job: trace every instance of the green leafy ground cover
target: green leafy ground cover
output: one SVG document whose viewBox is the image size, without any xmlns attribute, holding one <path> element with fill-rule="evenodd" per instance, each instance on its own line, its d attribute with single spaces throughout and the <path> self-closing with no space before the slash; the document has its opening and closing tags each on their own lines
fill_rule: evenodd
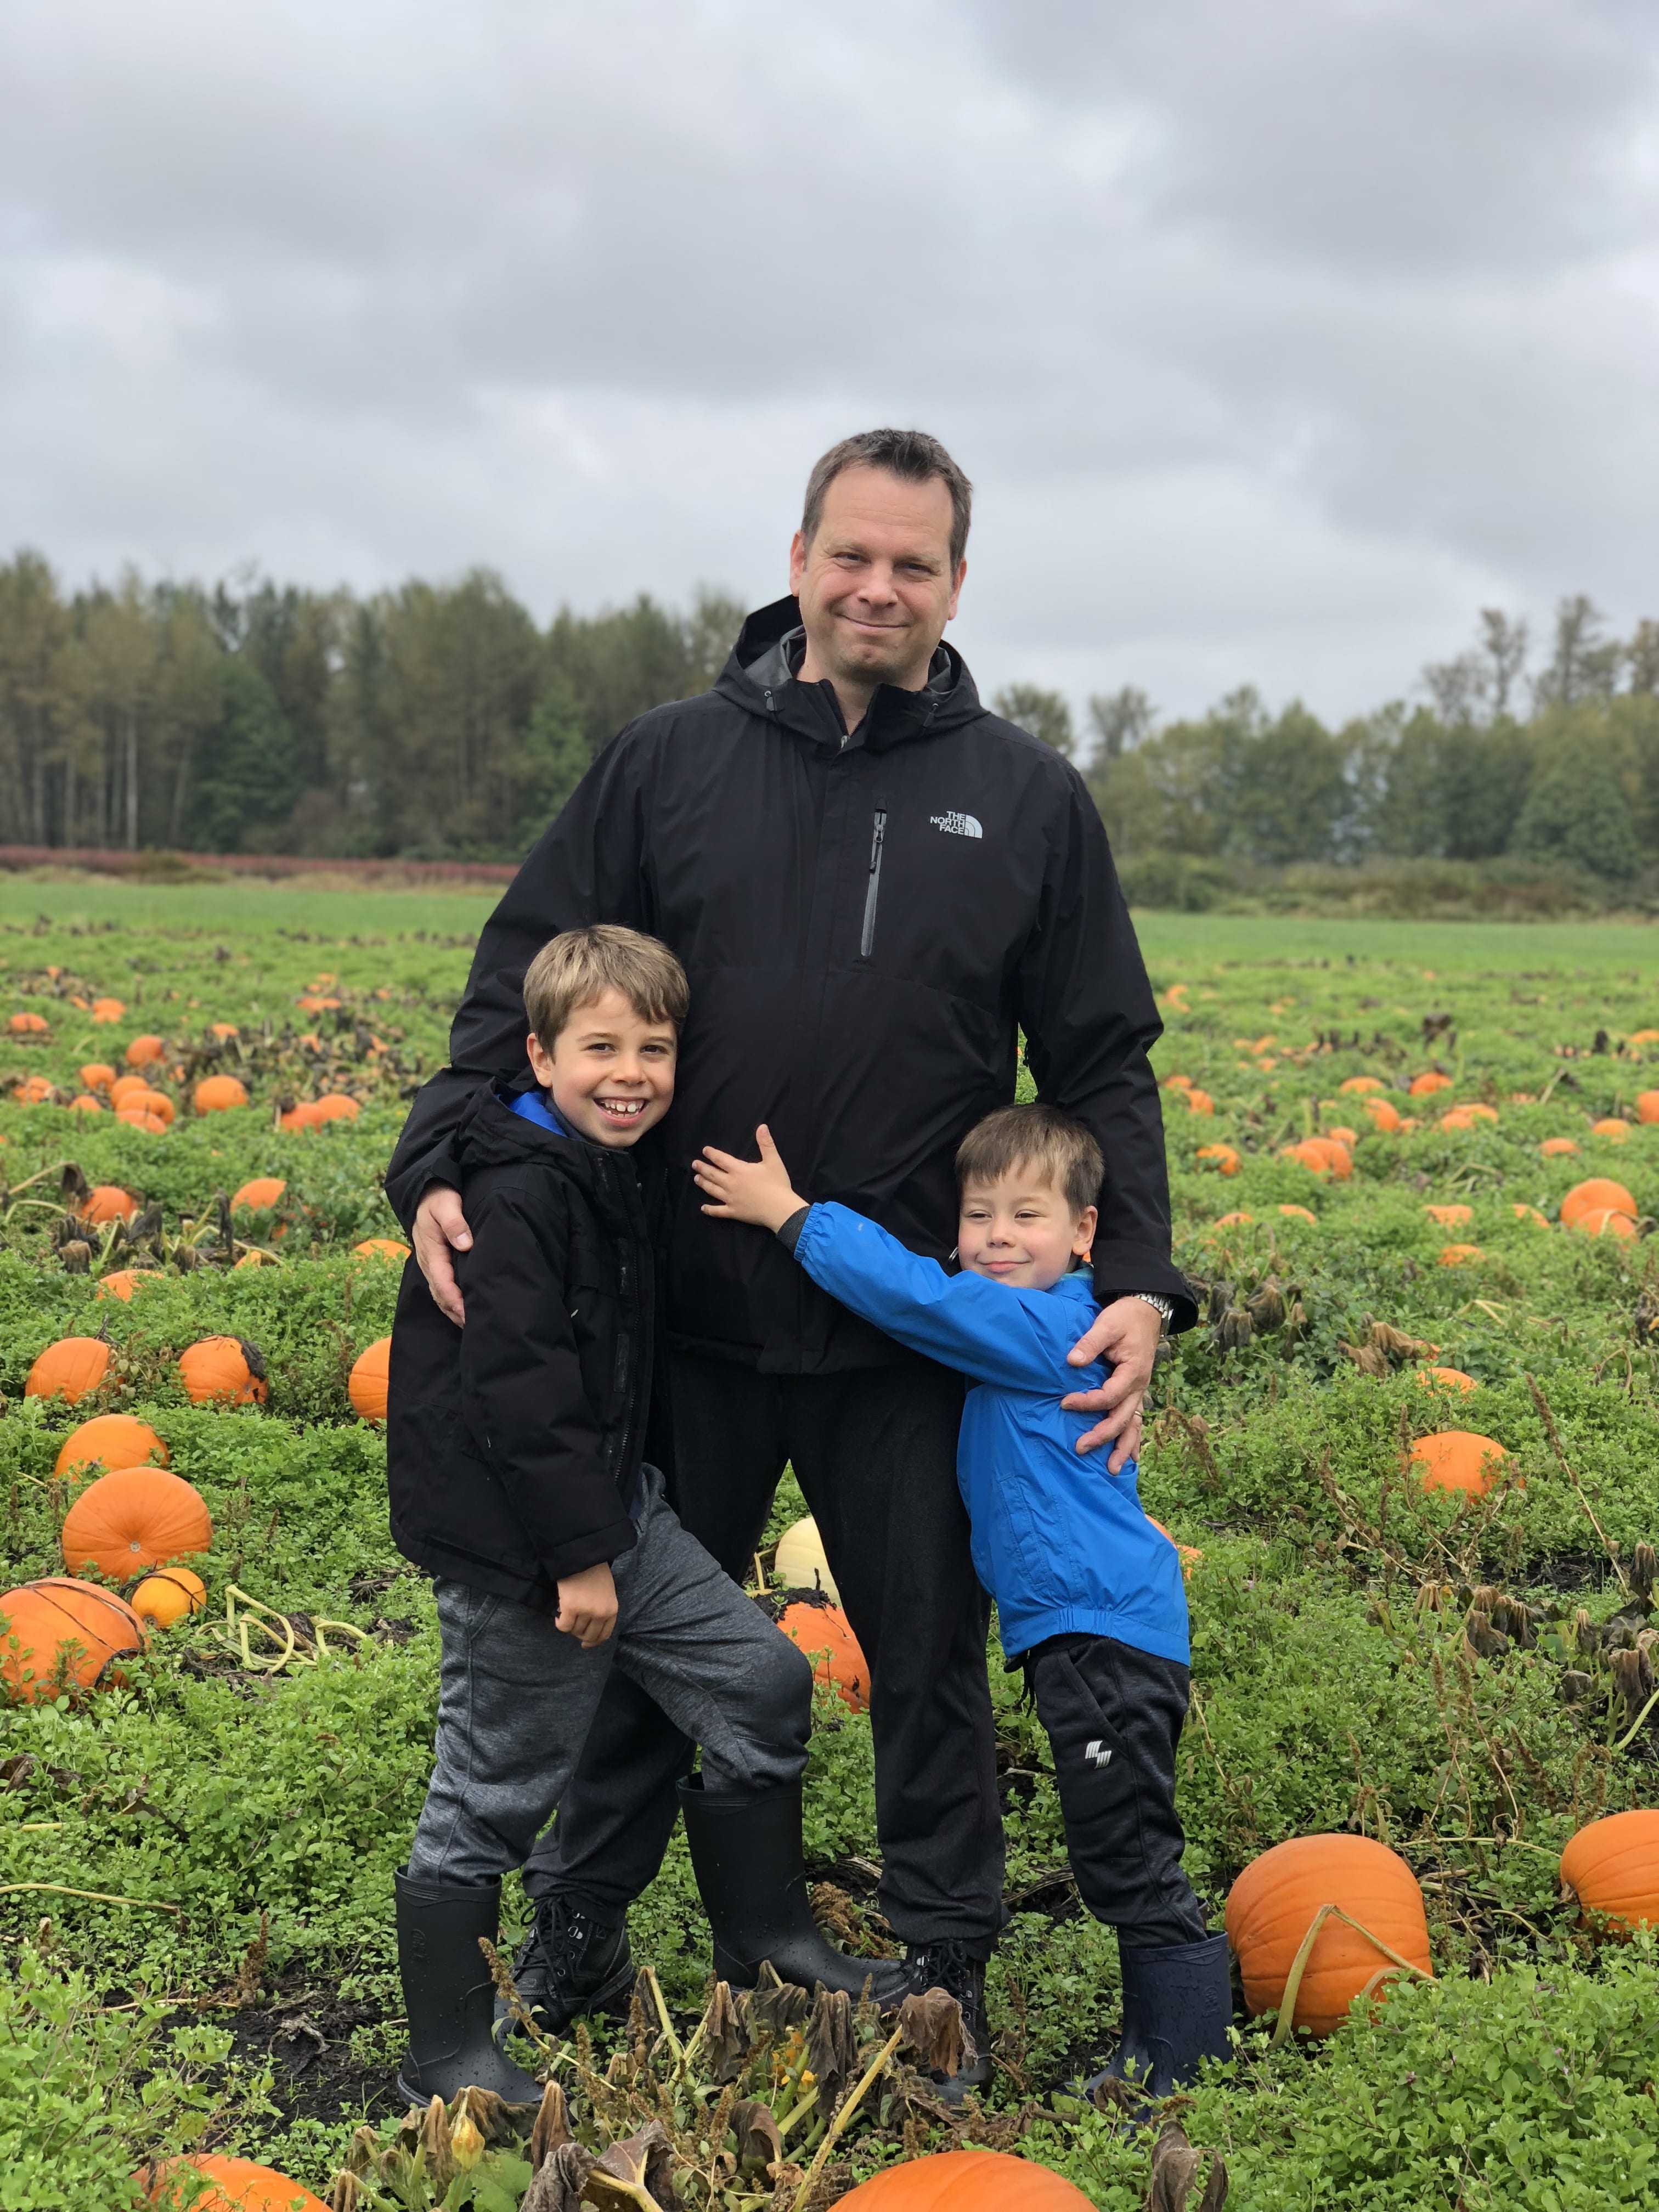
<svg viewBox="0 0 1659 2212">
<path fill-rule="evenodd" d="M 1589 1133 L 1659 1082 L 1659 992 L 1640 929 L 1293 924 L 1152 917 L 1143 933 L 1169 1025 L 1156 1064 L 1210 1093 L 1208 1117 L 1166 1092 L 1178 1256 L 1203 1289 L 1205 1318 L 1159 1374 L 1142 1486 L 1150 1510 L 1203 1555 L 1190 1582 L 1196 1700 L 1180 1768 L 1192 1875 L 1215 1912 L 1243 1863 L 1290 1834 L 1359 1829 L 1403 1851 L 1423 1882 L 1437 1975 L 1310 2051 L 1247 2035 L 1184 2113 L 1192 2139 L 1224 2152 L 1240 2206 L 1587 2207 L 1653 2202 L 1659 1966 L 1650 1945 L 1599 1945 L 1558 1896 L 1559 1846 L 1596 1812 L 1657 1802 L 1656 1716 L 1633 1711 L 1595 1631 L 1630 1601 L 1612 1561 L 1659 1537 L 1652 1247 L 1554 1226 L 1562 1194 L 1583 1174 L 1610 1174 L 1659 1211 L 1659 1127 L 1634 1124 L 1622 1145 Z M 325 2189 L 358 2120 L 387 2125 L 398 2027 L 389 1899 L 429 1765 L 437 1649 L 428 1594 L 386 1538 L 380 1435 L 350 1413 L 350 1361 L 388 1329 L 398 1270 L 351 1248 L 394 1230 L 379 1182 L 410 1087 L 437 1063 L 485 897 L 33 884 L 0 886 L 1 1012 L 44 1012 L 47 1038 L 1 1042 L 0 1485 L 5 1486 L 4 1586 L 61 1569 L 56 1535 L 73 1491 L 52 1469 L 70 1422 L 108 1406 L 142 1412 L 214 1513 L 209 1607 L 94 1698 L 0 1710 L 0 2209 L 114 2204 L 137 2156 L 199 2140 L 259 2157 Z M 1111 2209 L 1142 2202 L 1147 2143 L 1051 2101 L 1079 2065 L 1110 2046 L 1116 2011 L 1115 1944 L 1076 1907 L 1044 1741 L 996 1668 L 1013 1919 L 992 1972 L 1000 2072 L 981 2136 L 1017 2140 Z M 855 1940 L 880 1942 L 866 1901 L 875 1842 L 868 1724 L 824 1696 L 809 1771 L 808 1853 Z M 161 1268 L 128 1305 L 62 1266 L 50 1201 L 65 1160 L 160 1208 Z M 166 1037 L 179 1118 L 163 1136 L 10 1097 L 30 1074 L 63 1085 L 144 1030 Z M 635 1916 L 635 1940 L 683 2025 L 702 2009 L 706 1951 L 679 1845 Z M 1473 1426 L 1513 1455 L 1506 1480 L 1479 1506 L 1421 1493 L 1402 1463 L 1413 1437 Z M 271 1386 L 263 1410 L 193 1407 L 173 1373 L 178 1351 L 213 1332 L 258 1344 Z M 343 1656 L 267 1673 L 275 1646 L 226 1640 L 230 1585 L 295 1621 L 346 1620 L 368 1639 Z M 278 1210 L 237 1224 L 275 1263 L 232 1268 L 212 1234 L 191 1273 L 174 1257 L 182 1225 L 212 1222 L 215 1194 L 263 1174 L 289 1185 Z M 98 1401 L 69 1410 L 21 1396 L 29 1362 L 58 1335 L 106 1333 L 116 1357 Z M 929 2119 L 884 2108 L 848 2138 L 843 2179 L 930 2138 Z M 1340 1183 L 1279 1158 L 1281 1146 L 1339 1122 L 1364 1131 Z M 254 1103 L 204 1120 L 187 1109 L 191 1068 L 241 1065 Z M 278 1131 L 275 1103 L 327 1087 L 362 1099 L 357 1121 Z M 1340 1084 L 1373 1074 L 1422 1126 L 1381 1137 Z M 1478 1379 L 1467 1400 L 1422 1385 L 1423 1354 L 1376 1354 L 1378 1323 Z M 1436 1109 L 1475 1099 L 1498 1118 L 1444 1133 Z M 121 997 L 125 1022 L 94 1028 L 72 998 Z M 204 1059 L 212 1021 L 238 1025 L 232 1059 Z M 1420 1102 L 1400 1086 L 1434 1066 L 1453 1087 Z M 1198 1150 L 1220 1141 L 1242 1161 L 1224 1179 Z M 1467 1225 L 1437 1224 L 1429 1204 L 1468 1204 Z M 1580 1156 L 1545 1159 L 1540 1143 L 1562 1135 Z M 1480 1256 L 1440 1266 L 1452 1238 Z"/>
</svg>

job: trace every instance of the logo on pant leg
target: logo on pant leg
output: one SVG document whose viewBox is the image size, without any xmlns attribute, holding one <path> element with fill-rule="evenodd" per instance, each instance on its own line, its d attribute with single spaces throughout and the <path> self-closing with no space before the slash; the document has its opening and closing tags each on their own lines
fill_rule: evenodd
<svg viewBox="0 0 1659 2212">
<path fill-rule="evenodd" d="M 1103 1769 L 1109 1765 L 1113 1756 L 1112 1750 L 1100 1740 L 1092 1740 L 1086 1745 L 1085 1755 L 1086 1762 L 1099 1769 Z"/>
</svg>

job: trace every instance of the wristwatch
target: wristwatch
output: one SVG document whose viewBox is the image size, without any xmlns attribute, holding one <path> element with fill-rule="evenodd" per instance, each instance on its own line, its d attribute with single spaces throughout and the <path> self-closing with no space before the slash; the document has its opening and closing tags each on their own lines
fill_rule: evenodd
<svg viewBox="0 0 1659 2212">
<path fill-rule="evenodd" d="M 1173 1320 L 1174 1310 L 1173 1303 L 1163 1296 L 1152 1293 L 1140 1292 L 1126 1294 L 1129 1298 L 1148 1304 L 1158 1313 L 1161 1320 L 1163 1334 L 1168 1335 Z"/>
</svg>

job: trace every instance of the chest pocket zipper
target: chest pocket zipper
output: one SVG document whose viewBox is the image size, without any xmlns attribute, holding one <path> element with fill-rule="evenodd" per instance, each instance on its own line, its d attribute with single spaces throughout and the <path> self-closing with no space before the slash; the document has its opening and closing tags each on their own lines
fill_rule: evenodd
<svg viewBox="0 0 1659 2212">
<path fill-rule="evenodd" d="M 878 805 L 873 814 L 868 879 L 863 916 L 860 948 L 860 957 L 868 958 L 872 955 L 876 926 L 887 821 L 887 811 L 884 805 Z"/>
</svg>

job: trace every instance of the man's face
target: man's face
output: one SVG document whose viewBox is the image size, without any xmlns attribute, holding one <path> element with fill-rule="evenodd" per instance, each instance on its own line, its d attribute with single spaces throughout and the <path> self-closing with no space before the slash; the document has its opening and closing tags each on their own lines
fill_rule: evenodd
<svg viewBox="0 0 1659 2212">
<path fill-rule="evenodd" d="M 841 471 L 828 488 L 818 526 L 809 546 L 798 531 L 791 548 L 791 588 L 799 603 L 811 659 L 830 679 L 872 688 L 881 682 L 920 690 L 946 623 L 954 616 L 967 563 L 951 564 L 951 501 L 943 480 L 911 483 L 875 466 L 857 465 Z"/>
<path fill-rule="evenodd" d="M 527 1040 L 527 1054 L 538 1084 L 550 1095 L 555 1111 L 566 1127 L 598 1144 L 614 1149 L 628 1149 L 666 1113 L 674 1092 L 678 1040 L 673 1024 L 642 1018 L 621 992 L 610 988 L 595 1000 L 574 1008 L 550 1054 L 532 1030 Z"/>
</svg>

